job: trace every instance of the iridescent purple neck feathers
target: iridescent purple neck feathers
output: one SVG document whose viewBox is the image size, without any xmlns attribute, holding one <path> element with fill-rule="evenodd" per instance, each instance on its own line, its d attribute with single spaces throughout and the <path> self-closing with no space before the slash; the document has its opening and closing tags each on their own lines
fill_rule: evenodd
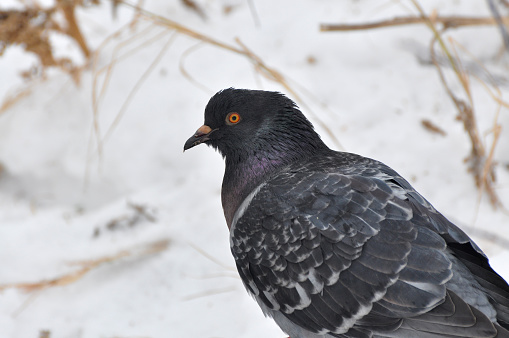
<svg viewBox="0 0 509 338">
<path fill-rule="evenodd" d="M 272 147 L 264 147 L 264 150 L 256 151 L 254 143 L 251 148 L 252 152 L 243 158 L 238 156 L 226 157 L 226 165 L 222 188 L 222 203 L 225 217 L 227 222 L 228 228 L 230 228 L 235 212 L 242 202 L 250 192 L 265 181 L 273 174 L 278 172 L 288 165 L 295 161 L 309 158 L 320 151 L 329 150 L 321 141 L 318 137 L 318 142 L 308 142 L 303 138 L 296 143 L 282 137 L 277 143 L 272 143 Z"/>
</svg>

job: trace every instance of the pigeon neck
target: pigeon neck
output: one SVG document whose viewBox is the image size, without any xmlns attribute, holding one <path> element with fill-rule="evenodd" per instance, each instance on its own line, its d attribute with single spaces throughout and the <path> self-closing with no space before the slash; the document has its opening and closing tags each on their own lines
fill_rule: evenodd
<svg viewBox="0 0 509 338">
<path fill-rule="evenodd" d="M 274 151 L 254 152 L 244 158 L 226 156 L 226 165 L 222 188 L 222 203 L 225 217 L 227 222 L 228 228 L 230 228 L 236 210 L 251 191 L 261 184 L 272 174 L 295 161 L 306 159 L 314 155 L 320 150 L 329 149 L 320 141 L 319 145 L 311 146 L 307 149 L 302 147 L 273 149 Z"/>
</svg>

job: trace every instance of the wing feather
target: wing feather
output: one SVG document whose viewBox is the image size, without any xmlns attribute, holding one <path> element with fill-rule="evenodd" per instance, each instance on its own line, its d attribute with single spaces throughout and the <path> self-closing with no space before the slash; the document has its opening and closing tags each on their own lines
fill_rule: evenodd
<svg viewBox="0 0 509 338">
<path fill-rule="evenodd" d="M 509 321 L 508 285 L 490 268 L 482 251 L 460 230 L 442 216 L 404 180 L 391 169 L 371 160 L 357 159 L 363 165 L 346 167 L 339 174 L 337 158 L 321 159 L 299 166 L 290 167 L 263 184 L 243 213 L 231 227 L 231 248 L 241 277 L 249 292 L 254 295 L 266 313 L 271 316 L 284 328 L 295 325 L 316 334 L 328 334 L 334 337 L 366 337 L 373 336 L 410 337 L 415 336 L 424 337 L 455 336 L 457 328 L 470 329 L 481 337 L 504 336 L 506 331 L 490 321 L 489 316 L 465 301 L 448 287 L 455 289 L 456 284 L 487 292 L 489 300 L 500 313 L 501 325 Z M 453 269 L 454 254 L 475 277 L 466 280 Z M 310 168 L 323 168 L 315 171 Z"/>
</svg>

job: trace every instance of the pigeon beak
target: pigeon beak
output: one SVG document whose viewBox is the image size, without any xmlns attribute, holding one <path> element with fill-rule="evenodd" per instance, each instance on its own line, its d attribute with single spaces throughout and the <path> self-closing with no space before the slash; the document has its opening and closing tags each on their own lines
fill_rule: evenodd
<svg viewBox="0 0 509 338">
<path fill-rule="evenodd" d="M 193 147 L 209 140 L 210 139 L 209 137 L 211 133 L 217 129 L 212 130 L 209 126 L 205 125 L 202 125 L 195 133 L 195 134 L 186 141 L 184 147 L 184 151 L 185 151 Z"/>
</svg>

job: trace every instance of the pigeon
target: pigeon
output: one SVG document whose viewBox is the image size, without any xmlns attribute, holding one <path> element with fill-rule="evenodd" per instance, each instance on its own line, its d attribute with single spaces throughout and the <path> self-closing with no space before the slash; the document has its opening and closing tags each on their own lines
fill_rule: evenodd
<svg viewBox="0 0 509 338">
<path fill-rule="evenodd" d="M 231 251 L 244 286 L 257 302 L 265 315 L 272 318 L 290 338 L 380 337 L 509 337 L 509 284 L 491 268 L 487 257 L 474 241 L 439 212 L 402 177 L 394 170 L 381 162 L 352 153 L 330 150 L 294 102 L 279 92 L 230 88 L 220 91 L 211 98 L 205 109 L 205 123 L 185 142 L 184 151 L 202 143 L 217 149 L 226 161 L 221 196 L 224 214 L 229 231 Z"/>
</svg>

